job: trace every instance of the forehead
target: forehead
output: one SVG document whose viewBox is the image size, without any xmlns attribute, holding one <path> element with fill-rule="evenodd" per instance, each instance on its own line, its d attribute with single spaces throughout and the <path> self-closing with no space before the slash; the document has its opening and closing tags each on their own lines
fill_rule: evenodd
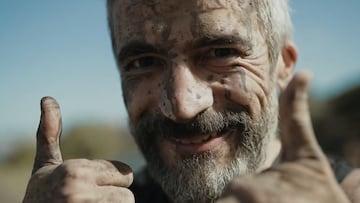
<svg viewBox="0 0 360 203">
<path fill-rule="evenodd" d="M 254 17 L 254 13 L 251 5 L 250 0 L 119 0 L 114 2 L 111 15 L 113 22 L 113 32 L 117 49 L 121 49 L 121 46 L 130 41 L 136 40 L 143 41 L 150 43 L 163 43 L 176 40 L 181 40 L 186 41 L 202 37 L 223 34 L 221 35 L 243 34 L 250 30 L 254 25 L 253 21 Z"/>
</svg>

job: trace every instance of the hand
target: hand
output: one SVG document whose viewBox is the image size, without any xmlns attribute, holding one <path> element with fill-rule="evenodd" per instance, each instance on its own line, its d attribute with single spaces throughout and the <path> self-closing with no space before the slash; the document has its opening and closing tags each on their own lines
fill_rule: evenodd
<svg viewBox="0 0 360 203">
<path fill-rule="evenodd" d="M 283 92 L 280 99 L 280 110 L 281 138 L 283 150 L 281 163 L 259 174 L 245 177 L 239 177 L 230 184 L 225 194 L 217 203 L 231 203 L 235 202 L 242 203 L 309 203 L 313 202 L 320 203 L 348 203 L 349 201 L 340 186 L 336 181 L 327 159 L 321 150 L 315 138 L 311 123 L 307 100 L 307 93 L 309 81 L 309 75 L 303 72 L 295 76 L 288 86 Z"/>
<path fill-rule="evenodd" d="M 62 128 L 60 108 L 57 102 L 53 98 L 45 97 L 41 101 L 41 117 L 39 127 L 37 133 L 37 147 L 32 174 L 28 184 L 26 193 L 23 202 L 26 203 L 46 203 L 51 202 L 55 203 L 62 202 L 115 202 L 130 203 L 135 202 L 133 194 L 127 188 L 132 183 L 133 177 L 132 171 L 130 167 L 122 163 L 114 161 L 78 159 L 63 161 L 59 145 L 59 142 Z"/>
<path fill-rule="evenodd" d="M 360 203 L 360 169 L 358 168 L 356 169 L 355 169 L 349 174 L 346 177 L 341 184 L 341 185 L 344 190 L 346 194 L 353 203 Z"/>
</svg>

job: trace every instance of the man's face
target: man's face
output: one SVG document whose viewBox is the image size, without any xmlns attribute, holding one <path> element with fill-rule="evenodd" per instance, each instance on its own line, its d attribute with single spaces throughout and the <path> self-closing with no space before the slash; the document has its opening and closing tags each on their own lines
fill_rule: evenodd
<svg viewBox="0 0 360 203">
<path fill-rule="evenodd" d="M 198 202 L 217 197 L 228 182 L 235 176 L 255 171 L 260 167 L 264 160 L 266 144 L 275 136 L 277 121 L 277 107 L 275 85 L 275 69 L 269 61 L 267 45 L 257 23 L 257 18 L 250 1 L 204 0 L 187 1 L 171 0 L 121 0 L 116 2 L 113 9 L 115 53 L 119 62 L 125 103 L 128 111 L 133 134 L 148 163 L 149 170 L 155 180 L 161 184 L 165 192 L 176 201 L 185 201 L 196 198 Z"/>
</svg>

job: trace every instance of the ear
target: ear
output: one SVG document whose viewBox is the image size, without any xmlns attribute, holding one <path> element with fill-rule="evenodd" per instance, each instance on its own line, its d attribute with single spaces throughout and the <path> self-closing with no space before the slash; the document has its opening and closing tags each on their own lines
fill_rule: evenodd
<svg viewBox="0 0 360 203">
<path fill-rule="evenodd" d="M 279 55 L 279 57 L 277 66 L 277 83 L 280 89 L 284 89 L 292 77 L 296 62 L 297 62 L 298 54 L 297 48 L 296 48 L 295 44 L 291 42 L 287 42 L 281 51 L 281 55 Z"/>
</svg>

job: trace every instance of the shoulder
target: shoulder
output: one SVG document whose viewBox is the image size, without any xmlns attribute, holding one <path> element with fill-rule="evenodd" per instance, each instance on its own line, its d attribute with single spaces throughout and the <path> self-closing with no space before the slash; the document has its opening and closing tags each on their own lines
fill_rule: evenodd
<svg viewBox="0 0 360 203">
<path fill-rule="evenodd" d="M 143 168 L 143 169 L 135 173 L 133 183 L 129 188 L 133 193 L 135 197 L 136 203 L 148 203 L 149 201 L 153 202 L 162 203 L 170 203 L 170 202 L 161 188 L 150 176 L 146 168 Z"/>
</svg>

